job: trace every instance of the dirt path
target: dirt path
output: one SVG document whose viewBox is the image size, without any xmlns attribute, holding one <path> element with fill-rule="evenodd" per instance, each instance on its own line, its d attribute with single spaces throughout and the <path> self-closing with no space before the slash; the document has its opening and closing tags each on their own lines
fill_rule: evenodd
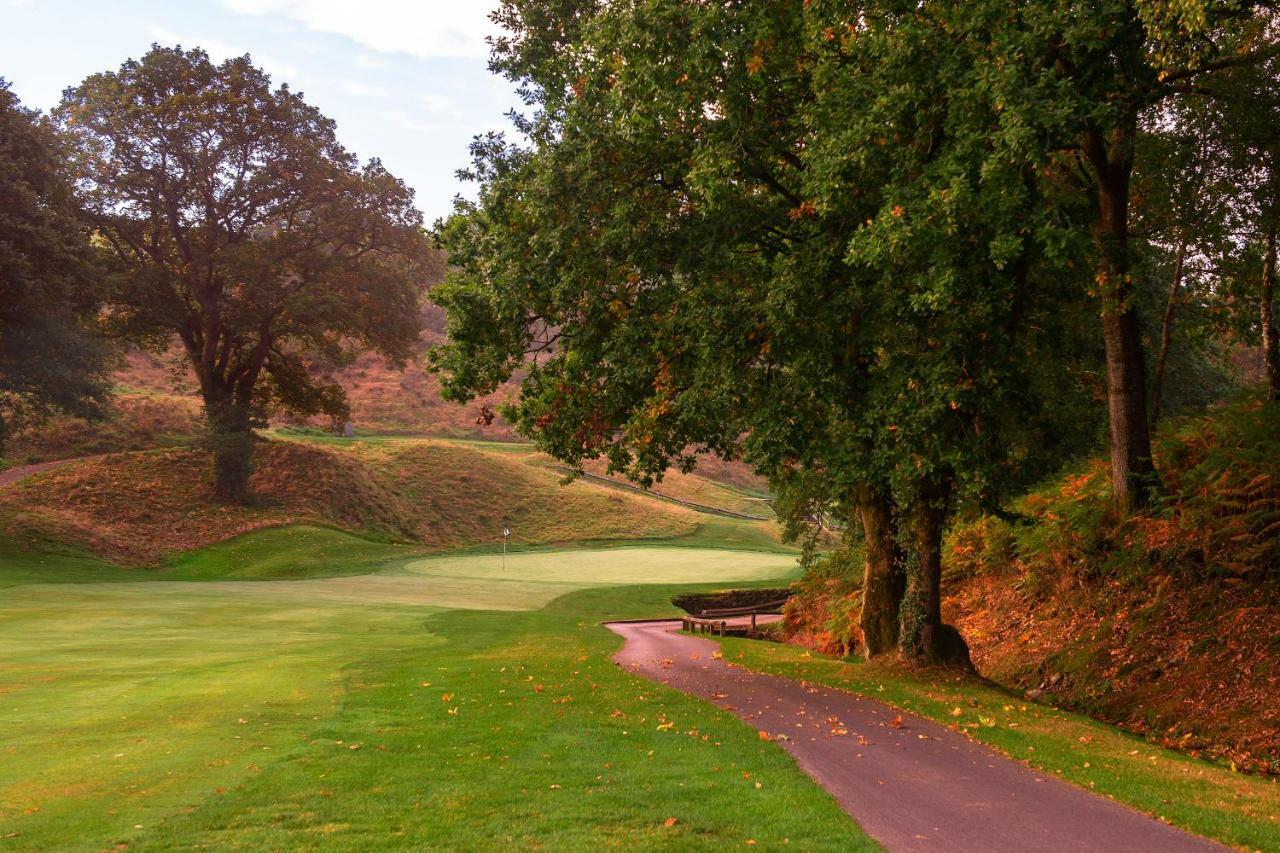
<svg viewBox="0 0 1280 853">
<path fill-rule="evenodd" d="M 678 632 L 679 622 L 612 623 L 607 626 L 627 640 L 614 661 L 632 672 L 711 701 L 776 738 L 806 772 L 827 789 L 868 834 L 893 851 L 939 851 L 985 853 L 1039 851 L 1106 851 L 1181 853 L 1226 850 L 1212 842 L 1185 833 L 1128 808 L 1035 771 L 928 720 L 903 713 L 899 729 L 891 725 L 898 712 L 885 705 L 843 692 L 733 667 L 713 657 L 717 644 Z M 847 735 L 832 735 L 832 729 L 847 729 Z"/>
<path fill-rule="evenodd" d="M 28 476 L 53 468 L 76 462 L 89 457 L 80 457 L 69 459 L 57 460 L 0 470 L 0 488 L 6 487 Z"/>
</svg>

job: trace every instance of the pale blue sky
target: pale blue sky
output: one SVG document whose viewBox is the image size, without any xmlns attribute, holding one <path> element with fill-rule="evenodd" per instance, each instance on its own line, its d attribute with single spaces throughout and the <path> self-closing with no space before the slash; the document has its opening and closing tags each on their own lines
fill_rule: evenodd
<svg viewBox="0 0 1280 853">
<path fill-rule="evenodd" d="M 429 221 L 448 213 L 454 194 L 469 191 L 453 177 L 455 170 L 468 164 L 468 141 L 478 132 L 509 129 L 504 113 L 518 103 L 509 84 L 487 72 L 485 36 L 495 31 L 486 14 L 497 0 L 301 0 L 79 0 L 0 0 L 0 73 L 26 105 L 46 110 L 58 103 L 62 89 L 97 71 L 116 68 L 127 58 L 141 56 L 153 42 L 203 47 L 216 60 L 247 52 L 278 81 L 286 81 L 337 123 L 340 140 L 363 159 L 379 156 L 387 167 L 416 190 L 418 203 Z"/>
</svg>

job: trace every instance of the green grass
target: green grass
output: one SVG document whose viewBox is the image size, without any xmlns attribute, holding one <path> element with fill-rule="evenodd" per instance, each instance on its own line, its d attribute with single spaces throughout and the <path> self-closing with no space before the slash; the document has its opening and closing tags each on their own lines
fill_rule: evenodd
<svg viewBox="0 0 1280 853">
<path fill-rule="evenodd" d="M 195 580 L 245 580 L 319 578 L 374 573 L 421 553 L 423 549 L 410 546 L 374 542 L 335 529 L 297 525 L 258 531 L 184 554 L 171 561 L 171 567 L 165 574 L 176 579 Z"/>
<path fill-rule="evenodd" d="M 891 704 L 965 731 L 969 736 L 1027 764 L 1171 822 L 1186 829 L 1248 850 L 1280 850 L 1280 786 L 1276 780 L 1244 775 L 1174 751 L 1162 749 L 1096 720 L 1030 702 L 995 687 L 964 678 L 918 677 L 872 665 L 837 660 L 790 646 L 729 638 L 722 641 L 725 658 L 752 669 L 829 685 Z"/>
<path fill-rule="evenodd" d="M 695 849 L 788 843 L 803 849 L 875 849 L 854 824 L 778 747 L 715 706 L 627 675 L 609 661 L 620 642 L 600 620 L 674 614 L 673 592 L 777 584 L 793 571 L 793 554 L 723 549 L 726 544 L 750 544 L 741 524 L 727 523 L 702 538 L 722 549 L 642 546 L 526 551 L 509 555 L 505 571 L 496 553 L 425 557 L 416 549 L 371 542 L 321 527 L 261 531 L 193 553 L 158 570 L 124 569 L 80 556 L 40 556 L 0 547 L 0 835 L 0 849 L 96 850 L 122 843 L 136 849 L 212 846 L 249 849 L 595 848 L 632 846 Z M 958 727 L 1014 757 L 1213 838 L 1251 849 L 1280 849 L 1280 786 L 1159 749 L 1094 721 L 1030 703 L 974 682 L 921 678 L 816 656 L 791 647 L 729 639 L 725 657 L 747 666 L 842 687 Z"/>
<path fill-rule="evenodd" d="M 50 553 L 20 549 L 0 538 L 0 589 L 23 584 L 44 583 L 78 583 L 100 581 L 123 581 L 148 579 L 139 570 L 124 568 L 87 555 Z"/>
<path fill-rule="evenodd" d="M 514 554 L 505 576 L 485 556 L 378 564 L 382 545 L 336 540 L 353 559 L 382 567 L 379 576 L 208 582 L 107 583 L 100 569 L 67 556 L 0 572 L 10 580 L 0 615 L 0 848 L 96 850 L 122 843 L 136 850 L 184 847 L 375 849 L 658 846 L 695 849 L 789 842 L 807 849 L 873 849 L 854 823 L 773 744 L 761 742 L 750 727 L 706 704 L 625 674 L 608 660 L 620 642 L 599 620 L 671 612 L 669 582 L 706 572 L 755 585 L 791 564 L 785 555 L 643 548 Z M 274 577 L 328 572 L 320 556 L 333 531 L 302 530 L 261 533 L 192 556 L 168 572 L 171 577 Z M 590 587 L 558 597 L 542 609 L 501 613 L 359 600 L 360 585 L 399 581 L 429 588 L 453 575 L 490 590 L 490 605 L 517 604 L 504 584 L 553 583 L 558 591 L 597 583 L 607 558 L 609 582 L 643 579 L 663 585 Z M 30 584 L 19 580 L 55 569 L 60 578 L 90 583 Z M 138 569 L 114 569 L 116 578 L 157 577 Z M 334 584 L 349 584 L 348 599 L 330 596 Z"/>
<path fill-rule="evenodd" d="M 88 555 L 31 550 L 0 539 L 0 588 L 31 583 L 75 583 L 177 580 L 244 580 L 321 578 L 378 572 L 424 554 L 423 548 L 375 542 L 329 528 L 298 525 L 257 531 L 175 557 L 165 566 L 157 568 L 123 567 Z"/>
</svg>

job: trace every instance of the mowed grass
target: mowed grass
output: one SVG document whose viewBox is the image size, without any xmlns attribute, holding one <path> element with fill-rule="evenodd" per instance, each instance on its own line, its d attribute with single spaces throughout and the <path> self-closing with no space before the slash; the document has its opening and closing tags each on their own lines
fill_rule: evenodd
<svg viewBox="0 0 1280 853">
<path fill-rule="evenodd" d="M 243 849 L 499 849 L 514 845 L 566 849 L 632 846 L 686 848 L 794 844 L 806 849 L 868 849 L 873 846 L 827 795 L 799 771 L 784 752 L 730 716 L 704 703 L 624 674 L 608 659 L 620 641 L 597 623 L 603 619 L 671 613 L 671 586 L 591 587 L 559 597 L 541 609 L 505 613 L 330 599 L 307 591 L 335 582 L 400 580 L 429 585 L 443 579 L 439 571 L 470 572 L 503 603 L 502 582 L 484 554 L 387 567 L 377 576 L 276 581 L 20 584 L 7 587 L 0 621 L 0 847 L 27 850 L 213 846 Z M 788 557 L 669 548 L 617 550 L 613 582 L 628 577 L 664 583 L 718 567 L 725 581 L 786 571 Z M 516 555 L 511 574 L 554 573 L 556 586 L 594 584 L 607 553 L 587 550 Z"/>
<path fill-rule="evenodd" d="M 729 638 L 722 641 L 725 659 L 755 670 L 824 684 L 887 703 L 959 729 L 1015 759 L 1187 829 L 1241 849 L 1280 851 L 1280 786 L 1275 779 L 1246 775 L 1170 750 L 1163 749 L 1090 718 L 1035 703 L 995 687 L 964 678 L 934 675 L 918 676 L 863 663 L 843 661 L 811 653 L 794 646 Z"/>
</svg>

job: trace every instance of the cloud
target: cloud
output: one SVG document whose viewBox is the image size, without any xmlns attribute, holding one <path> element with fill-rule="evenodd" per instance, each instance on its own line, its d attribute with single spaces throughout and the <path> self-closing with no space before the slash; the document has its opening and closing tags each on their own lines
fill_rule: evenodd
<svg viewBox="0 0 1280 853">
<path fill-rule="evenodd" d="M 239 14 L 281 16 L 298 22 L 313 30 L 345 36 L 369 49 L 382 53 L 403 52 L 417 57 L 486 58 L 489 52 L 484 38 L 498 30 L 488 18 L 489 11 L 497 3 L 478 0 L 364 0 L 360 3 L 352 3 L 347 0 L 222 0 L 225 7 Z"/>
<path fill-rule="evenodd" d="M 426 93 L 418 95 L 418 100 L 422 107 L 429 113 L 437 114 L 449 117 L 460 117 L 461 111 L 456 103 L 451 97 L 435 93 Z"/>
<path fill-rule="evenodd" d="M 366 71 L 373 71 L 382 70 L 386 68 L 388 64 L 386 60 L 378 57 L 366 54 L 355 57 L 351 62 L 352 67 L 357 70 Z"/>
<path fill-rule="evenodd" d="M 365 98 L 375 98 L 384 99 L 390 96 L 389 90 L 381 86 L 367 84 L 352 80 L 345 80 L 339 83 L 339 89 L 345 94 L 356 97 Z"/>
</svg>

